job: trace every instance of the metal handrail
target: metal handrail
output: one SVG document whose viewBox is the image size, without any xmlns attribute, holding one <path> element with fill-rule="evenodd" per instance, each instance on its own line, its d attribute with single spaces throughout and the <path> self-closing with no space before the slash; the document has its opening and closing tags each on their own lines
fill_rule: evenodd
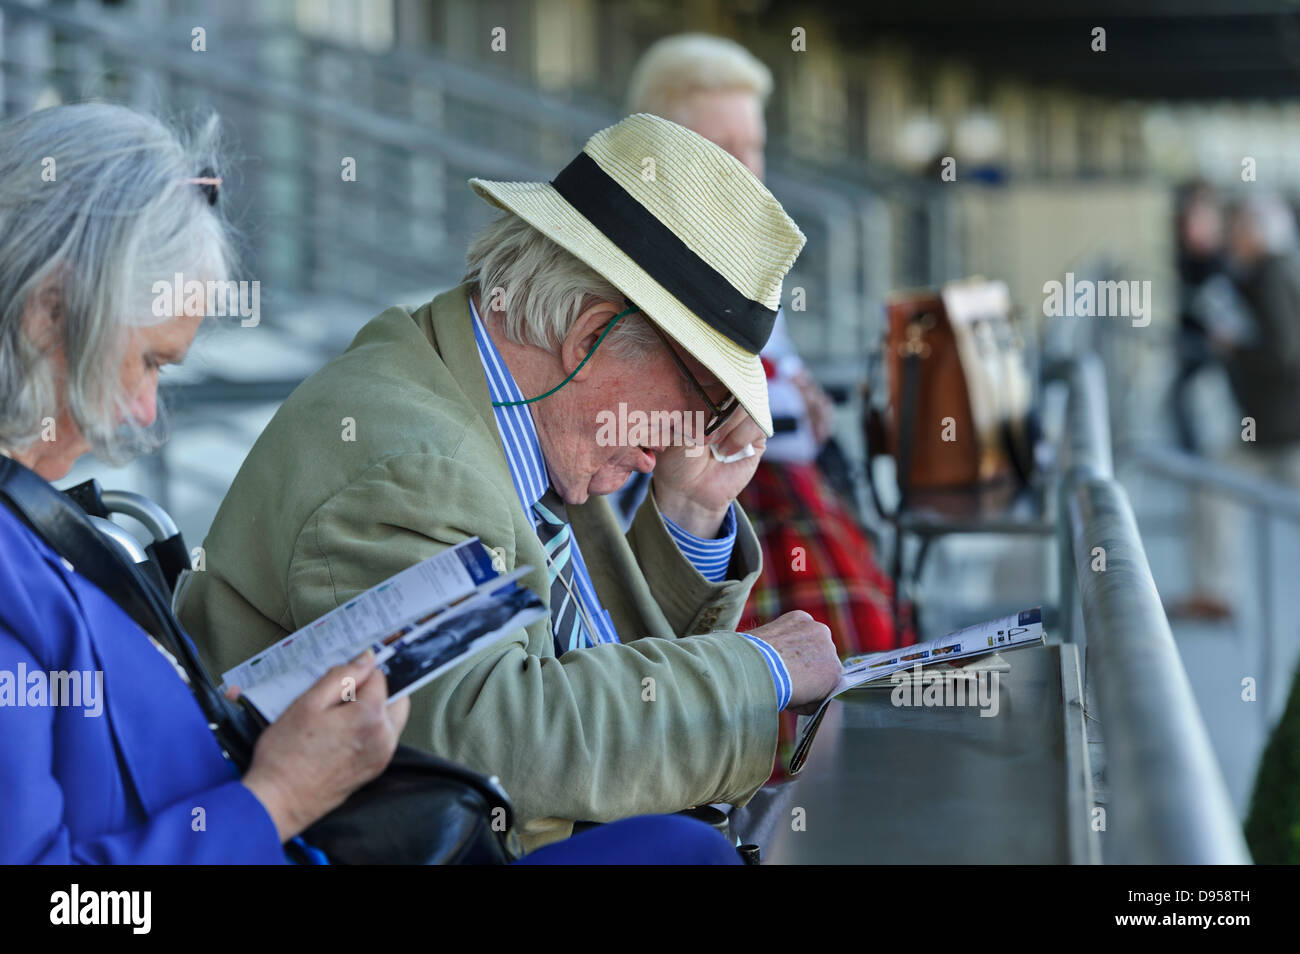
<svg viewBox="0 0 1300 954">
<path fill-rule="evenodd" d="M 1045 372 L 1045 377 L 1064 380 L 1067 385 L 1065 424 L 1055 499 L 1057 520 L 1058 567 L 1058 613 L 1062 641 L 1075 642 L 1075 590 L 1071 555 L 1073 542 L 1069 523 L 1059 516 L 1067 513 L 1069 496 L 1080 483 L 1091 478 L 1109 479 L 1114 475 L 1110 441 L 1107 396 L 1104 368 L 1096 354 L 1086 353 L 1079 357 L 1065 360 Z"/>
<path fill-rule="evenodd" d="M 1104 376 L 1095 355 L 1075 362 L 1065 375 L 1070 384 L 1060 495 L 1064 519 L 1060 524 L 1063 626 L 1073 617 L 1073 609 L 1066 610 L 1066 596 L 1076 585 L 1088 649 L 1089 681 L 1094 677 L 1111 791 L 1107 860 L 1112 863 L 1249 864 L 1249 853 L 1153 579 L 1127 495 L 1113 476 Z"/>
<path fill-rule="evenodd" d="M 1188 483 L 1212 488 L 1238 499 L 1243 505 L 1265 508 L 1270 514 L 1300 525 L 1300 495 L 1293 487 L 1247 475 L 1207 458 L 1164 447 L 1134 448 L 1125 458 L 1150 471 Z"/>
<path fill-rule="evenodd" d="M 1065 445 L 1063 449 L 1063 471 L 1067 474 L 1074 473 L 1106 478 L 1113 478 L 1113 461 L 1110 436 L 1105 371 L 1100 359 L 1095 354 L 1086 354 L 1070 363 L 1066 376 L 1069 387 L 1066 411 Z"/>
<path fill-rule="evenodd" d="M 249 102 L 290 109 L 297 115 L 381 145 L 412 152 L 425 151 L 452 165 L 474 169 L 481 177 L 505 179 L 527 179 L 537 175 L 533 165 L 485 148 L 478 148 L 443 133 L 436 133 L 412 122 L 374 113 L 308 90 L 290 81 L 246 71 L 224 70 L 219 63 L 163 47 L 149 51 L 149 68 Z M 76 39 L 93 42 L 102 49 L 133 61 L 141 55 L 140 36 L 121 28 L 107 17 L 88 18 L 84 13 L 71 14 L 48 8 L 33 8 L 12 0 L 0 0 L 0 10 L 6 16 L 43 22 Z"/>
<path fill-rule="evenodd" d="M 1074 562 L 1088 644 L 1106 749 L 1107 776 L 1114 794 L 1108 825 L 1109 862 L 1122 863 L 1203 864 L 1249 863 L 1248 850 L 1152 577 L 1133 514 L 1123 489 L 1112 479 L 1087 479 L 1072 493 L 1069 514 L 1074 543 Z M 1102 546 L 1106 561 L 1104 571 L 1093 571 L 1093 550 Z"/>
<path fill-rule="evenodd" d="M 1140 448 L 1124 457 L 1154 474 L 1172 479 L 1192 488 L 1209 488 L 1232 499 L 1252 512 L 1256 544 L 1256 581 L 1260 637 L 1257 641 L 1257 708 L 1266 727 L 1270 722 L 1274 705 L 1275 680 L 1280 677 L 1284 697 L 1289 680 L 1282 665 L 1282 650 L 1275 625 L 1274 598 L 1276 583 L 1270 562 L 1273 545 L 1273 518 L 1276 517 L 1300 527 L 1300 495 L 1294 488 L 1238 472 L 1215 461 L 1170 448 Z"/>
</svg>

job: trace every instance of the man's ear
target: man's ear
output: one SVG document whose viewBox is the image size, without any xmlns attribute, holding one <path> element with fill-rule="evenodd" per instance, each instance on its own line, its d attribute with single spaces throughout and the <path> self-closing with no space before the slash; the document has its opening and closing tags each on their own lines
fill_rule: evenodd
<svg viewBox="0 0 1300 954">
<path fill-rule="evenodd" d="M 574 371 L 595 346 L 613 318 L 622 310 L 616 302 L 600 301 L 582 311 L 562 343 L 560 357 L 566 375 Z M 573 380 L 582 382 L 591 372 L 593 357 L 575 376 Z"/>
</svg>

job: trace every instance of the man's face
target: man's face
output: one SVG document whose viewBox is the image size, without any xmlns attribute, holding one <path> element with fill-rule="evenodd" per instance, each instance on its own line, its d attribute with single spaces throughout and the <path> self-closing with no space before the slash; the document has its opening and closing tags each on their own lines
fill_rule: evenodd
<svg viewBox="0 0 1300 954">
<path fill-rule="evenodd" d="M 632 472 L 651 473 L 660 454 L 669 446 L 681 446 L 688 435 L 696 443 L 703 443 L 702 425 L 711 415 L 707 404 L 675 361 L 666 344 L 656 338 L 645 353 L 628 357 L 602 343 L 587 365 L 591 374 L 562 388 L 555 396 L 569 395 L 547 407 L 544 401 L 533 411 L 552 483 L 566 503 L 581 504 L 592 494 L 610 494 L 623 486 Z M 723 384 L 673 340 L 670 345 L 714 401 L 720 404 L 728 392 Z M 635 426 L 619 427 L 618 421 L 636 422 L 642 414 L 645 421 L 656 420 L 660 425 L 638 435 Z M 650 320 L 639 314 L 633 320 Z"/>
<path fill-rule="evenodd" d="M 684 97 L 679 114 L 670 118 L 691 129 L 722 148 L 739 160 L 761 181 L 764 176 L 765 125 L 759 100 L 754 94 L 741 90 L 723 90 L 719 91 L 697 91 Z"/>
</svg>

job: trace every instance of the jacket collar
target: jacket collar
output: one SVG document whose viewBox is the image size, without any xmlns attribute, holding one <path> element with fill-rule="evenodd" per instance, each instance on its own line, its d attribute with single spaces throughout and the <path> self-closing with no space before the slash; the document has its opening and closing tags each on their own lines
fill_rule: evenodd
<svg viewBox="0 0 1300 954">
<path fill-rule="evenodd" d="M 463 284 L 439 295 L 412 315 L 414 320 L 428 339 L 479 416 L 494 435 L 497 431 L 489 391 L 484 371 L 478 357 L 469 308 L 470 285 Z"/>
<path fill-rule="evenodd" d="M 647 588 L 626 586 L 625 581 L 636 577 L 636 560 L 626 548 L 619 549 L 611 541 L 623 539 L 623 533 L 606 498 L 594 495 L 586 503 L 566 508 L 575 534 L 586 555 L 600 602 L 608 610 L 616 606 L 641 622 L 637 628 L 644 633 L 672 633 L 672 628 Z M 509 464 L 501 446 L 485 372 L 478 357 L 469 306 L 469 286 L 465 284 L 441 294 L 411 315 L 428 339 L 493 437 L 502 473 L 509 480 Z M 526 582 L 549 607 L 549 587 L 540 544 L 533 533 L 528 544 L 521 544 L 520 558 L 535 565 Z M 529 626 L 531 632 L 536 626 L 549 644 L 549 622 L 542 620 Z M 524 546 L 533 550 L 534 558 L 529 562 L 524 557 Z M 605 567 L 616 568 L 613 577 L 602 571 Z M 533 526 L 531 515 L 523 515 L 529 527 Z"/>
<path fill-rule="evenodd" d="M 471 299 L 470 308 L 477 352 L 485 371 L 496 425 L 508 460 L 516 492 L 523 508 L 530 513 L 548 489 L 549 476 L 532 412 Z M 497 406 L 497 402 L 505 402 L 504 406 Z"/>
<path fill-rule="evenodd" d="M 513 477 L 499 434 L 485 372 L 475 342 L 469 304 L 469 285 L 462 285 L 439 295 L 413 313 L 411 317 L 431 344 L 463 395 L 481 420 L 484 437 L 489 435 L 493 454 L 491 461 L 501 486 L 513 488 Z M 534 567 L 525 582 L 549 607 L 549 586 L 543 550 L 535 533 L 530 532 L 533 526 L 533 516 L 520 507 L 513 518 L 516 531 L 516 560 Z M 530 632 L 539 627 L 546 640 L 550 639 L 547 619 L 530 625 Z"/>
</svg>

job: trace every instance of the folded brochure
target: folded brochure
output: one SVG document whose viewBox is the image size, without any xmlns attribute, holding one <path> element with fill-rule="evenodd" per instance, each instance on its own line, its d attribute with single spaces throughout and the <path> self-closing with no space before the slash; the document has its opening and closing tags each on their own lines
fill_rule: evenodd
<svg viewBox="0 0 1300 954">
<path fill-rule="evenodd" d="M 504 576 L 494 568 L 491 554 L 475 537 L 408 568 L 350 600 L 267 649 L 222 674 L 224 686 L 238 685 L 245 699 L 269 721 L 273 721 L 330 668 L 353 659 L 369 648 L 375 650 L 377 666 L 386 674 L 390 702 L 411 693 L 466 657 L 547 615 L 537 594 L 515 582 L 531 569 L 525 565 Z"/>
<path fill-rule="evenodd" d="M 883 652 L 855 656 L 845 660 L 840 678 L 836 686 L 803 727 L 791 758 L 787 774 L 797 774 L 805 763 L 813 740 L 831 700 L 842 693 L 897 674 L 899 680 L 912 678 L 908 672 L 915 668 L 940 665 L 954 668 L 968 666 L 970 660 L 988 655 L 1042 644 L 1044 639 L 1040 606 L 1004 617 L 970 626 L 930 641 Z"/>
</svg>

